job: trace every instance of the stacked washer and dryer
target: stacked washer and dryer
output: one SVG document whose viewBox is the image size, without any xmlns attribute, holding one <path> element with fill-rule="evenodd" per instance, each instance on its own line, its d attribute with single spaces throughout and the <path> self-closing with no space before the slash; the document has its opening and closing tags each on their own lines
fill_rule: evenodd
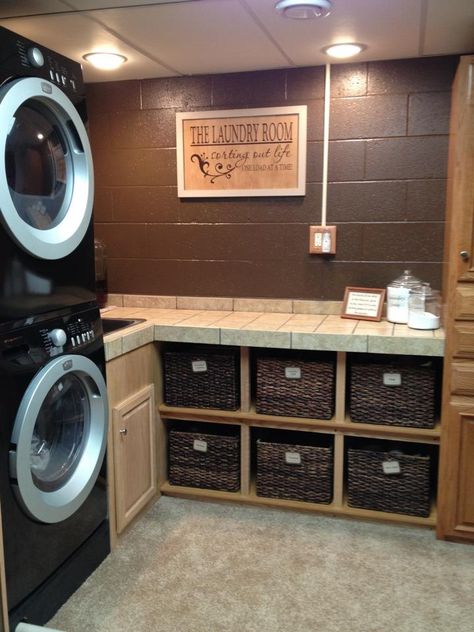
<svg viewBox="0 0 474 632">
<path fill-rule="evenodd" d="M 92 219 L 93 179 L 91 152 L 84 124 L 86 115 L 81 65 L 0 27 L 0 434 L 0 491 L 9 618 L 12 631 L 21 620 L 42 626 L 109 553 L 105 456 L 108 414 L 102 327 L 95 296 L 94 245 Z"/>
</svg>

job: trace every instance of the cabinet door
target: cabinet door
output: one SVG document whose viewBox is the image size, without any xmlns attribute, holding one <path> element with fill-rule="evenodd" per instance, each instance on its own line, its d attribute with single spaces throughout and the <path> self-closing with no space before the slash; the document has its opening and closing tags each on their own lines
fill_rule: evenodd
<svg viewBox="0 0 474 632">
<path fill-rule="evenodd" d="M 117 533 L 120 533 L 156 494 L 156 459 L 154 385 L 148 385 L 113 408 L 112 422 L 113 430 Z"/>
<path fill-rule="evenodd" d="M 455 539 L 474 539 L 474 402 L 469 404 L 470 397 L 465 399 L 463 404 L 451 403 L 445 421 L 449 424 L 443 434 L 442 451 L 442 457 L 444 461 L 443 473 L 439 489 L 440 493 L 438 531 L 444 537 Z"/>
<path fill-rule="evenodd" d="M 453 86 L 448 169 L 448 186 L 445 243 L 445 262 L 443 278 L 443 291 L 446 307 L 445 329 L 446 333 L 446 343 L 444 372 L 438 510 L 438 534 L 439 538 L 474 540 L 474 410 L 474 177 L 474 95 L 473 91 L 474 55 L 461 58 Z"/>
</svg>

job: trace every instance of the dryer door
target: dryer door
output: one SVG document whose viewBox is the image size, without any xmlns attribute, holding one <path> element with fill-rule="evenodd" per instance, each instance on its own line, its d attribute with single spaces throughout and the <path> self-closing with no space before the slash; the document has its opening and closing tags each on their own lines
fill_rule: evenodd
<svg viewBox="0 0 474 632">
<path fill-rule="evenodd" d="M 15 491 L 23 507 L 32 518 L 47 523 L 55 523 L 64 520 L 76 512 L 92 490 L 101 468 L 106 447 L 108 410 L 106 386 L 100 370 L 93 362 L 84 356 L 65 355 L 51 361 L 36 374 L 22 398 L 15 421 L 11 441 L 13 448 L 10 452 L 10 473 Z"/>
<path fill-rule="evenodd" d="M 0 207 L 3 223 L 13 239 L 29 253 L 43 259 L 58 259 L 67 256 L 78 246 L 84 236 L 90 222 L 93 202 L 93 168 L 90 146 L 86 130 L 75 106 L 63 92 L 53 84 L 45 80 L 33 77 L 18 79 L 0 87 Z"/>
</svg>

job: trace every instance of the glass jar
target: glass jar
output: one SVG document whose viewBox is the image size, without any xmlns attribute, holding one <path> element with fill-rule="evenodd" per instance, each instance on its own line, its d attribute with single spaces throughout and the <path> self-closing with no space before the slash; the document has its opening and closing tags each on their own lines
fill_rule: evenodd
<svg viewBox="0 0 474 632">
<path fill-rule="evenodd" d="M 387 286 L 387 320 L 394 323 L 399 323 L 406 324 L 408 321 L 408 306 L 410 289 L 420 285 L 421 281 L 411 274 L 411 270 L 405 270 L 402 275 L 397 278 Z"/>
<path fill-rule="evenodd" d="M 440 296 L 440 292 L 432 289 L 428 283 L 423 283 L 418 287 L 410 290 L 409 305 L 408 326 L 414 329 L 431 330 L 439 328 L 440 324 L 440 313 L 441 309 Z"/>
</svg>

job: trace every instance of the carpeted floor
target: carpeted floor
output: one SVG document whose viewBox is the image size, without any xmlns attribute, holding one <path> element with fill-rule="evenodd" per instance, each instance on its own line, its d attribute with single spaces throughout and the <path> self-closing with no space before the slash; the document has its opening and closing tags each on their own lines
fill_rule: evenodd
<svg viewBox="0 0 474 632">
<path fill-rule="evenodd" d="M 438 542 L 431 530 L 362 522 L 294 512 L 191 501 L 163 497 L 122 539 L 118 548 L 66 603 L 48 625 L 66 632 L 416 632 L 470 632 L 474 630 L 474 546 Z"/>
</svg>

